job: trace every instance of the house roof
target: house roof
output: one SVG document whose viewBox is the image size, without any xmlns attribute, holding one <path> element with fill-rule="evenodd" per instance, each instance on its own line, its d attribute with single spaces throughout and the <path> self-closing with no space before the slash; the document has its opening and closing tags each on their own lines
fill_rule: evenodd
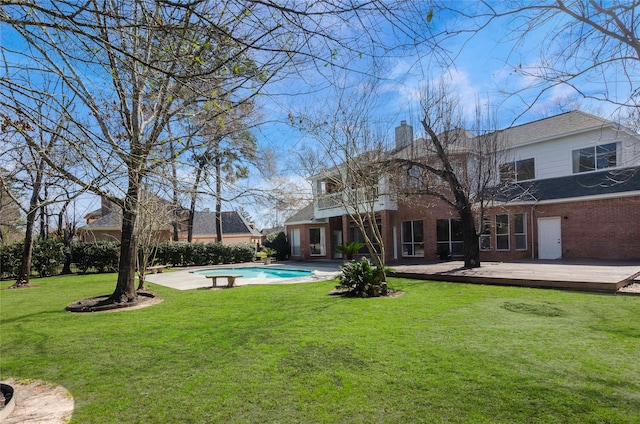
<svg viewBox="0 0 640 424">
<path fill-rule="evenodd" d="M 511 127 L 501 131 L 506 138 L 507 145 L 514 146 L 526 143 L 538 142 L 544 140 L 574 133 L 583 132 L 605 127 L 619 127 L 616 123 L 578 110 L 574 110 L 523 124 Z"/>
<path fill-rule="evenodd" d="M 222 226 L 222 233 L 227 235 L 234 234 L 250 234 L 256 236 L 261 236 L 261 233 L 251 227 L 243 217 L 237 211 L 230 211 L 228 212 L 221 212 Z M 193 235 L 212 235 L 216 234 L 216 212 L 195 212 L 193 223 Z"/>
<path fill-rule="evenodd" d="M 500 187 L 500 192 L 496 200 L 504 202 L 535 202 L 616 194 L 640 191 L 640 167 L 620 169 L 576 174 L 568 176 L 516 183 L 508 183 Z"/>
<path fill-rule="evenodd" d="M 120 211 L 116 211 L 107 214 L 96 219 L 90 223 L 80 228 L 87 230 L 120 230 L 122 226 L 122 215 Z"/>
<path fill-rule="evenodd" d="M 314 216 L 314 203 L 309 203 L 309 204 L 294 214 L 285 221 L 285 225 L 292 225 L 298 223 L 308 223 L 313 222 Z"/>
</svg>

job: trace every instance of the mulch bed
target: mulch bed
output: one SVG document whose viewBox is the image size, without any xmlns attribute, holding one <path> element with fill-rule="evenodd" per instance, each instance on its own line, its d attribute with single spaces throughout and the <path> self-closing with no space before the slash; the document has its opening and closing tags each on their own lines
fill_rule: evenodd
<svg viewBox="0 0 640 424">
<path fill-rule="evenodd" d="M 123 302 L 119 303 L 108 301 L 110 295 L 99 296 L 97 297 L 85 299 L 71 303 L 66 306 L 67 311 L 76 313 L 95 312 L 104 312 L 135 309 L 153 305 L 161 302 L 162 299 L 148 292 L 138 292 L 138 300 L 135 302 Z"/>
</svg>

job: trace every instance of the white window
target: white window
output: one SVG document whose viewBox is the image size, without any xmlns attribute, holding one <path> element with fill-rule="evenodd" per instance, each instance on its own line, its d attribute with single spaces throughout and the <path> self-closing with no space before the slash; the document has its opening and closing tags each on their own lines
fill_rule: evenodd
<svg viewBox="0 0 640 424">
<path fill-rule="evenodd" d="M 422 171 L 421 167 L 416 165 L 412 165 L 407 171 L 407 186 L 410 188 L 418 188 L 422 186 L 423 182 Z"/>
<path fill-rule="evenodd" d="M 291 248 L 291 256 L 300 256 L 301 254 L 300 237 L 300 229 L 292 229 L 290 232 L 290 240 L 289 240 Z"/>
<path fill-rule="evenodd" d="M 495 219 L 496 237 L 496 250 L 510 250 L 509 236 L 510 238 L 509 229 L 509 215 L 496 215 Z"/>
<path fill-rule="evenodd" d="M 505 182 L 522 181 L 535 179 L 535 161 L 533 157 L 528 159 L 525 159 L 507 163 L 500 166 L 500 181 Z"/>
<path fill-rule="evenodd" d="M 402 255 L 406 257 L 424 257 L 424 243 L 423 220 L 418 221 L 408 221 L 402 222 Z"/>
<path fill-rule="evenodd" d="M 310 256 L 323 256 L 325 253 L 325 227 L 319 228 L 309 228 L 309 238 Z"/>
<path fill-rule="evenodd" d="M 460 219 L 439 219 L 436 221 L 437 239 L 437 253 L 445 252 L 451 255 L 460 256 L 464 254 L 463 247 L 463 237 L 461 221 Z"/>
<path fill-rule="evenodd" d="M 481 234 L 479 237 L 480 250 L 486 251 L 491 250 L 491 217 L 487 216 L 483 216 L 482 223 Z"/>
<path fill-rule="evenodd" d="M 617 142 L 594 146 L 572 151 L 573 161 L 573 173 L 587 172 L 615 167 L 619 165 L 619 155 L 618 151 L 621 144 Z"/>
<path fill-rule="evenodd" d="M 526 214 L 514 214 L 514 228 L 515 234 L 516 250 L 527 250 L 527 235 Z"/>
</svg>

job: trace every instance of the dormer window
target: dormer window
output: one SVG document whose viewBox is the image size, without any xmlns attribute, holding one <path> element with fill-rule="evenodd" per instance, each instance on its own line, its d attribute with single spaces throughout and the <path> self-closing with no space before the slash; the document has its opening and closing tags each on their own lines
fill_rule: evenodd
<svg viewBox="0 0 640 424">
<path fill-rule="evenodd" d="M 572 152 L 573 162 L 573 173 L 577 173 L 586 172 L 616 167 L 619 165 L 619 156 L 618 152 L 620 143 L 616 142 L 575 150 Z"/>
<path fill-rule="evenodd" d="M 506 163 L 500 166 L 500 182 L 515 182 L 535 179 L 535 162 L 534 158 L 525 159 Z"/>
</svg>

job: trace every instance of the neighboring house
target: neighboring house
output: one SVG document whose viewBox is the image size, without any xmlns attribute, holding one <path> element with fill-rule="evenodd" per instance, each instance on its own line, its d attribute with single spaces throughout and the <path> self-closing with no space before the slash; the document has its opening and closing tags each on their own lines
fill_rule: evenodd
<svg viewBox="0 0 640 424">
<path fill-rule="evenodd" d="M 86 225 L 78 228 L 77 231 L 79 240 L 86 242 L 91 241 L 120 241 L 122 222 L 122 214 L 119 207 L 105 198 L 101 198 L 101 208 L 90 212 L 85 215 Z"/>
<path fill-rule="evenodd" d="M 227 244 L 250 243 L 254 245 L 262 244 L 263 235 L 258 231 L 236 211 L 221 212 L 223 244 Z M 216 216 L 215 212 L 195 212 L 193 223 L 193 242 L 217 242 L 216 229 Z M 186 225 L 180 233 L 180 240 L 187 241 L 187 236 Z"/>
<path fill-rule="evenodd" d="M 568 258 L 637 260 L 640 256 L 640 135 L 615 123 L 577 110 L 499 131 L 505 142 L 500 155 L 505 158 L 499 165 L 500 181 L 494 181 L 500 193 L 485 211 L 484 219 L 479 225 L 482 260 L 507 261 L 529 258 L 549 259 Z M 443 203 L 428 197 L 415 197 L 409 200 L 393 195 L 387 175 L 379 175 L 378 180 L 376 207 L 377 224 L 382 234 L 387 262 L 398 260 L 436 260 L 438 246 L 445 248 L 455 257 L 462 255 L 462 243 L 457 212 Z M 343 195 L 334 189 L 324 173 L 313 177 L 314 202 L 286 221 L 292 258 L 301 260 L 339 258 L 334 247 L 363 237 L 335 196 Z M 389 156 L 405 157 L 410 148 L 414 158 L 421 142 L 413 139 L 412 128 L 404 122 L 396 130 L 396 146 Z M 459 151 L 456 160 L 461 168 L 469 167 L 474 153 Z"/>
<path fill-rule="evenodd" d="M 107 200 L 102 198 L 101 208 L 91 212 L 85 215 L 86 225 L 78 229 L 79 238 L 83 241 L 119 241 L 121 236 L 122 216 L 120 208 Z M 261 242 L 262 235 L 256 230 L 238 213 L 234 212 L 222 212 L 222 231 L 224 244 L 250 243 L 256 244 Z M 213 242 L 217 241 L 215 226 L 215 212 L 195 212 L 193 227 L 193 242 Z M 159 226 L 157 240 L 168 241 L 172 239 L 173 229 L 170 221 L 171 213 L 167 213 L 167 221 Z M 187 241 L 187 222 L 188 212 L 181 208 L 178 212 L 179 241 Z M 166 206 L 166 210 L 170 210 L 170 202 L 158 198 L 158 204 Z"/>
</svg>

